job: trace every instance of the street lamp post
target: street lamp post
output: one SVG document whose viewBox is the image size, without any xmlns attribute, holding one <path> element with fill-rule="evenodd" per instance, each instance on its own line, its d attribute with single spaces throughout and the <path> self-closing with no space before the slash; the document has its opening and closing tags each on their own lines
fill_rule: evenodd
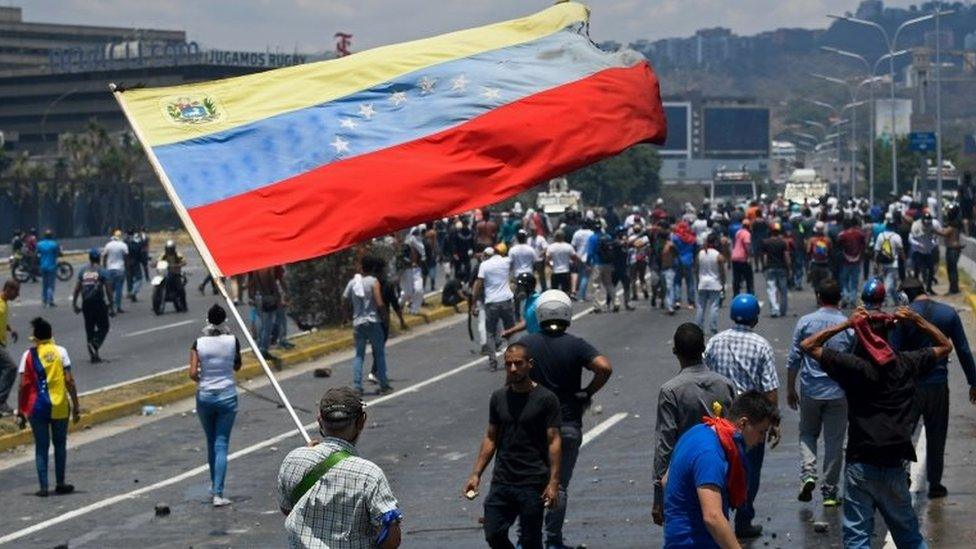
<svg viewBox="0 0 976 549">
<path fill-rule="evenodd" d="M 812 74 L 817 78 L 842 85 L 847 88 L 851 98 L 851 104 L 861 105 L 865 101 L 858 101 L 858 95 L 862 87 L 868 85 L 871 95 L 869 113 L 869 134 L 870 138 L 868 167 L 869 175 L 869 201 L 874 204 L 874 160 L 873 156 L 874 128 L 874 104 L 872 84 L 878 81 L 881 77 L 869 77 L 856 84 L 842 79 L 819 74 Z M 853 134 L 852 142 L 851 195 L 855 195 L 857 144 L 856 130 L 852 130 Z M 856 119 L 851 125 L 856 127 Z M 856 108 L 853 115 L 856 117 Z"/>
<path fill-rule="evenodd" d="M 844 110 L 851 109 L 852 114 L 851 121 L 851 129 L 849 139 L 852 144 L 856 143 L 856 107 L 862 103 L 853 102 L 838 108 L 831 104 L 823 101 L 806 99 L 807 102 L 831 110 L 838 119 L 843 115 Z M 855 179 L 854 159 L 856 144 L 852 146 L 851 172 L 851 196 L 853 199 Z M 837 163 L 839 168 L 842 162 L 841 153 L 841 143 L 838 139 L 837 148 Z M 841 185 L 841 175 L 837 176 L 837 196 L 840 197 Z M 849 122 L 847 120 L 840 120 L 831 124 L 831 127 L 835 127 L 843 123 Z"/>
<path fill-rule="evenodd" d="M 829 18 L 845 21 L 874 28 L 881 34 L 888 52 L 889 70 L 891 81 L 890 89 L 891 125 L 891 146 L 892 150 L 891 161 L 893 193 L 897 194 L 898 190 L 897 157 L 897 141 L 895 131 L 895 70 L 894 66 L 895 48 L 898 37 L 902 30 L 911 25 L 921 23 L 934 18 L 934 13 L 908 20 L 898 26 L 893 36 L 889 38 L 888 34 L 884 27 L 875 22 L 844 15 L 828 15 Z"/>
</svg>

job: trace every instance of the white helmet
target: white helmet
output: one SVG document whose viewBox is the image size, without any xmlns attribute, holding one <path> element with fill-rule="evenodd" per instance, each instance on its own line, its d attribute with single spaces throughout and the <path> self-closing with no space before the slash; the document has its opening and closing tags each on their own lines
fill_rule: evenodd
<svg viewBox="0 0 976 549">
<path fill-rule="evenodd" d="M 572 317 L 572 302 L 569 296 L 565 292 L 558 290 L 547 290 L 540 295 L 536 303 L 536 314 L 539 322 L 543 327 L 553 322 L 559 322 L 564 323 L 566 327 L 571 323 Z"/>
</svg>

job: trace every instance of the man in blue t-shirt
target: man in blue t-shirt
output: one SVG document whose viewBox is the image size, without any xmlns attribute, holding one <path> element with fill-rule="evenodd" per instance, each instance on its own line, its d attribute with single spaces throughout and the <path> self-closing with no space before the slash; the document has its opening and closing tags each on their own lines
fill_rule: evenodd
<svg viewBox="0 0 976 549">
<path fill-rule="evenodd" d="M 537 280 L 533 274 L 529 272 L 524 272 L 516 276 L 516 284 L 518 288 L 525 296 L 520 313 L 521 319 L 512 327 L 503 331 L 500 337 L 508 338 L 517 333 L 524 330 L 529 334 L 539 333 L 540 327 L 536 312 L 538 299 L 541 294 L 536 289 Z"/>
<path fill-rule="evenodd" d="M 54 238 L 51 229 L 44 230 L 43 239 L 37 243 L 37 252 L 39 264 L 39 270 L 42 280 L 42 305 L 45 307 L 54 307 L 54 296 L 57 268 L 58 258 L 62 255 L 60 247 L 58 243 Z"/>
<path fill-rule="evenodd" d="M 739 546 L 732 526 L 728 519 L 732 499 L 746 500 L 745 450 L 764 441 L 769 427 L 779 421 L 778 409 L 762 393 L 753 390 L 745 392 L 734 401 L 728 415 L 729 421 L 718 419 L 692 427 L 679 440 L 672 455 L 669 469 L 664 481 L 664 547 L 726 548 Z M 738 463 L 739 471 L 731 468 L 730 463 Z M 731 493 L 732 487 L 738 487 L 739 494 Z"/>
</svg>

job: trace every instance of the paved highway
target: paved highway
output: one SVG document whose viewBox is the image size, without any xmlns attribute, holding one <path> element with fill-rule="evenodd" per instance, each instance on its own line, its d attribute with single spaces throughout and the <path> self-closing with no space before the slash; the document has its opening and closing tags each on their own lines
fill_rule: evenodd
<svg viewBox="0 0 976 549">
<path fill-rule="evenodd" d="M 19 547 L 50 547 L 65 543 L 72 547 L 281 547 L 285 537 L 274 493 L 276 471 L 286 452 L 301 443 L 285 413 L 275 403 L 271 391 L 259 381 L 247 385 L 261 397 L 243 393 L 231 444 L 232 453 L 225 494 L 235 502 L 228 508 L 214 509 L 208 504 L 205 441 L 190 400 L 168 407 L 159 416 L 131 418 L 71 436 L 67 478 L 78 488 L 76 494 L 42 500 L 31 495 L 37 486 L 30 449 L 11 454 L 0 466 L 0 481 L 9 512 L 0 515 L 0 541 Z M 455 317 L 391 341 L 388 357 L 395 394 L 369 398 L 368 425 L 358 445 L 361 454 L 377 462 L 385 471 L 404 511 L 404 547 L 484 547 L 478 523 L 482 501 L 468 502 L 459 493 L 471 467 L 486 422 L 489 392 L 503 384 L 503 372 L 489 372 L 483 358 L 474 356 L 461 317 Z M 689 310 L 669 318 L 642 302 L 638 311 L 596 315 L 581 307 L 572 331 L 589 339 L 613 362 L 615 374 L 584 419 L 585 443 L 570 491 L 567 541 L 592 547 L 627 548 L 661 546 L 661 530 L 650 522 L 651 474 L 657 389 L 679 368 L 671 354 L 670 337 L 678 323 L 692 319 Z M 817 497 L 808 505 L 795 500 L 798 478 L 797 415 L 783 404 L 783 443 L 768 453 L 756 514 L 767 533 L 750 547 L 840 547 L 840 510 L 823 510 Z M 963 435 L 949 442 L 947 475 L 950 497 L 930 505 L 922 494 L 918 503 L 924 530 L 937 547 L 969 547 L 973 528 L 965 510 L 976 504 L 970 470 L 976 424 L 969 404 L 956 397 L 950 429 Z M 351 357 L 348 352 L 283 373 L 282 382 L 304 422 L 313 423 L 315 404 L 327 387 L 351 382 Z M 795 316 L 778 319 L 762 318 L 759 329 L 775 346 L 781 382 L 785 382 L 784 362 Z M 805 293 L 790 297 L 795 312 L 813 310 L 812 295 Z M 327 363 L 334 367 L 332 379 L 314 379 L 310 370 Z M 157 502 L 169 505 L 173 513 L 159 518 L 153 513 Z M 962 376 L 955 371 L 950 378 L 956 395 L 961 395 Z M 828 522 L 828 533 L 814 533 L 813 520 Z M 916 465 L 913 486 L 922 486 Z M 879 523 L 879 547 L 885 535 Z"/>
</svg>

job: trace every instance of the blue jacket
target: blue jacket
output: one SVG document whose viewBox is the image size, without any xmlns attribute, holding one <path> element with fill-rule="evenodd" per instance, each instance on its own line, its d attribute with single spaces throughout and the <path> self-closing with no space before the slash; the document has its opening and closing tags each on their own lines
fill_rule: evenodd
<svg viewBox="0 0 976 549">
<path fill-rule="evenodd" d="M 968 384 L 972 387 L 976 385 L 976 367 L 960 317 L 953 307 L 930 299 L 917 299 L 911 304 L 912 308 L 951 339 Z M 931 347 L 933 342 L 915 326 L 900 323 L 892 333 L 891 344 L 897 351 L 908 351 Z M 919 385 L 929 385 L 944 384 L 948 382 L 948 358 L 943 358 L 929 374 L 919 379 Z"/>
</svg>

